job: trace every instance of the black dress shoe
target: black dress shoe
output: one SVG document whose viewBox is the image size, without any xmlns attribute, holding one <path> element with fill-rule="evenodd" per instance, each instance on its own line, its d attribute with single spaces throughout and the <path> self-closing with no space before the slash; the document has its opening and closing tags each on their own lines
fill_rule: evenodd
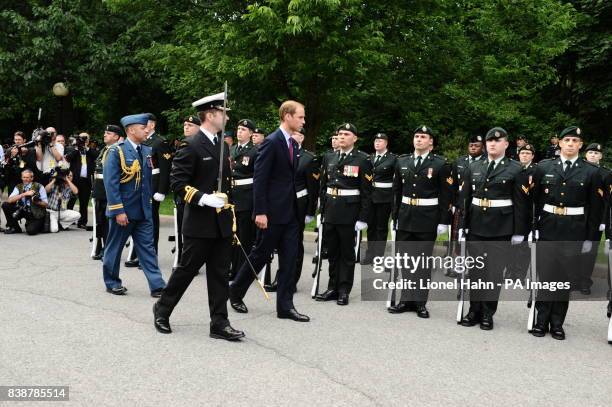
<svg viewBox="0 0 612 407">
<path fill-rule="evenodd" d="M 301 314 L 294 308 L 291 309 L 286 311 L 279 311 L 276 316 L 280 319 L 290 319 L 294 321 L 301 322 L 308 322 L 311 320 L 310 319 L 307 315 Z"/>
<path fill-rule="evenodd" d="M 156 298 L 160 298 L 162 296 L 163 288 L 158 289 L 151 292 L 151 297 Z"/>
<path fill-rule="evenodd" d="M 230 341 L 235 341 L 245 337 L 244 332 L 237 330 L 233 328 L 228 324 L 228 325 L 221 327 L 211 326 L 210 331 L 210 337 L 218 339 L 222 339 Z"/>
<path fill-rule="evenodd" d="M 463 326 L 470 327 L 474 326 L 480 322 L 480 319 L 478 315 L 474 312 L 470 311 L 465 317 L 463 317 L 460 323 Z"/>
<path fill-rule="evenodd" d="M 494 326 L 493 318 L 492 315 L 489 315 L 485 314 L 484 316 L 483 314 L 480 324 L 480 329 L 485 330 L 492 330 Z"/>
<path fill-rule="evenodd" d="M 276 281 L 271 284 L 265 284 L 264 287 L 265 291 L 268 292 L 276 292 L 278 286 Z"/>
<path fill-rule="evenodd" d="M 536 337 L 543 337 L 545 336 L 547 332 L 547 328 L 545 325 L 541 324 L 535 324 L 531 332 L 532 335 Z"/>
<path fill-rule="evenodd" d="M 321 294 L 319 294 L 315 297 L 316 301 L 330 301 L 337 300 L 338 298 L 338 292 L 334 290 L 329 290 L 330 289 L 327 290 Z"/>
<path fill-rule="evenodd" d="M 340 305 L 348 305 L 349 301 L 349 294 L 346 293 L 342 293 L 338 295 L 337 304 Z"/>
<path fill-rule="evenodd" d="M 101 260 L 103 258 L 103 254 L 101 253 L 96 253 L 98 254 L 94 254 L 92 257 L 93 260 Z"/>
<path fill-rule="evenodd" d="M 241 313 L 248 313 L 248 309 L 245 304 L 242 300 L 238 299 L 239 300 L 230 300 L 230 304 L 231 306 L 236 312 Z"/>
<path fill-rule="evenodd" d="M 551 335 L 554 339 L 559 340 L 565 340 L 565 333 L 563 328 L 561 327 L 551 327 Z"/>
<path fill-rule="evenodd" d="M 581 294 L 586 295 L 591 295 L 591 289 L 587 287 L 585 287 L 580 289 Z"/>
<path fill-rule="evenodd" d="M 388 312 L 393 314 L 397 314 L 407 312 L 414 311 L 416 310 L 415 306 L 413 302 L 405 301 L 400 301 L 399 303 L 395 305 L 388 308 Z"/>
<path fill-rule="evenodd" d="M 612 301 L 610 301 L 607 307 L 607 317 L 610 318 L 611 318 L 612 314 Z"/>
<path fill-rule="evenodd" d="M 156 302 L 153 306 L 154 321 L 154 325 L 157 331 L 164 334 L 168 334 L 172 333 L 172 331 L 169 323 L 169 319 L 166 317 L 160 316 L 158 313 L 158 303 Z"/>
<path fill-rule="evenodd" d="M 429 313 L 425 305 L 417 305 L 416 310 L 417 316 L 421 318 L 425 318 L 425 319 L 430 317 Z"/>
<path fill-rule="evenodd" d="M 127 267 L 139 267 L 139 262 L 136 258 L 136 260 L 128 260 L 124 262 L 124 266 Z"/>
<path fill-rule="evenodd" d="M 87 227 L 85 224 L 79 224 L 78 223 L 77 228 L 81 229 L 85 229 L 86 231 Z"/>
<path fill-rule="evenodd" d="M 22 233 L 22 231 L 20 228 L 16 228 L 8 227 L 8 228 L 4 230 L 4 234 L 8 234 L 7 235 L 11 234 L 15 234 Z"/>
<path fill-rule="evenodd" d="M 127 288 L 122 286 L 118 287 L 110 288 L 108 288 L 105 290 L 109 293 L 116 295 L 125 295 L 126 291 L 127 293 Z"/>
</svg>

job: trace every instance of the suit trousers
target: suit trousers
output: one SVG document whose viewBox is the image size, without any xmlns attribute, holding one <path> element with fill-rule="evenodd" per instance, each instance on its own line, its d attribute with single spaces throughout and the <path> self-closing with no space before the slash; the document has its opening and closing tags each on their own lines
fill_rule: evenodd
<svg viewBox="0 0 612 407">
<path fill-rule="evenodd" d="M 77 187 L 78 191 L 78 195 L 71 198 L 68 203 L 68 209 L 73 209 L 78 198 L 79 206 L 79 212 L 81 216 L 78 222 L 79 225 L 87 225 L 88 221 L 88 208 L 89 202 L 91 195 L 91 184 L 88 178 L 83 178 L 75 175 L 73 179 L 73 184 Z"/>
</svg>

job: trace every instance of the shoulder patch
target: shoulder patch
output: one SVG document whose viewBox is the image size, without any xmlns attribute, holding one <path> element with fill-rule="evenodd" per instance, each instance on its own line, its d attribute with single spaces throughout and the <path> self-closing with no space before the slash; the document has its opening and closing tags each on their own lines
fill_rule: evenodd
<svg viewBox="0 0 612 407">
<path fill-rule="evenodd" d="M 171 154 L 167 153 L 163 154 L 163 157 L 167 160 L 169 160 L 171 158 Z"/>
</svg>

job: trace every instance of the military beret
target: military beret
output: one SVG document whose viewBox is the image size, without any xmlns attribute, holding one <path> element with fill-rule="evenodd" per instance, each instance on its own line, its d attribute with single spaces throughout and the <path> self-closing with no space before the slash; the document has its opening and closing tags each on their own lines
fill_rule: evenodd
<svg viewBox="0 0 612 407">
<path fill-rule="evenodd" d="M 527 137 L 524 135 L 518 135 L 516 139 L 517 140 L 523 140 L 527 141 Z"/>
<path fill-rule="evenodd" d="M 223 110 L 223 106 L 225 98 L 225 92 L 220 93 L 216 94 L 205 97 L 193 102 L 192 106 L 196 108 L 198 112 L 203 111 L 214 109 Z M 229 107 L 226 106 L 226 111 L 230 111 Z"/>
<path fill-rule="evenodd" d="M 223 136 L 225 138 L 233 138 L 233 132 L 231 131 L 226 131 Z"/>
<path fill-rule="evenodd" d="M 602 148 L 601 144 L 596 143 L 592 143 L 588 145 L 585 151 L 585 152 L 592 151 L 602 152 Z"/>
<path fill-rule="evenodd" d="M 519 148 L 519 153 L 523 151 L 529 151 L 535 154 L 535 150 L 533 146 L 531 144 L 527 144 Z"/>
<path fill-rule="evenodd" d="M 434 135 L 432 129 L 424 125 L 423 125 L 419 127 L 418 127 L 414 130 L 414 134 L 427 134 L 432 137 L 434 137 Z"/>
<path fill-rule="evenodd" d="M 352 124 L 348 123 L 345 123 L 337 127 L 337 132 L 341 131 L 342 130 L 351 132 L 355 135 L 359 135 L 358 134 L 356 127 Z"/>
<path fill-rule="evenodd" d="M 494 139 L 496 140 L 500 138 L 507 138 L 508 136 L 506 130 L 500 127 L 494 127 L 488 131 L 485 137 L 485 140 L 489 140 Z"/>
<path fill-rule="evenodd" d="M 195 115 L 190 115 L 186 117 L 183 120 L 184 123 L 187 122 L 198 125 L 199 127 L 201 124 L 200 118 Z"/>
<path fill-rule="evenodd" d="M 572 126 L 565 128 L 560 134 L 560 138 L 562 139 L 567 136 L 572 137 L 577 137 L 582 138 L 581 132 L 582 134 L 582 132 L 580 128 L 576 126 Z"/>
<path fill-rule="evenodd" d="M 253 133 L 261 134 L 265 135 L 266 133 L 266 131 L 264 129 L 260 128 L 255 128 L 253 131 Z"/>
<path fill-rule="evenodd" d="M 388 142 L 388 136 L 384 133 L 377 133 L 374 138 L 375 140 L 378 139 L 387 140 Z"/>
<path fill-rule="evenodd" d="M 122 128 L 121 127 L 116 125 L 110 124 L 105 127 L 105 131 L 112 132 L 120 136 L 120 137 L 124 137 L 124 133 Z"/>
<path fill-rule="evenodd" d="M 480 135 L 471 135 L 469 139 L 469 143 L 474 143 L 483 142 L 483 137 Z"/>
<path fill-rule="evenodd" d="M 157 120 L 156 116 L 152 113 L 148 113 L 148 120 L 156 122 Z"/>
<path fill-rule="evenodd" d="M 146 125 L 148 124 L 149 116 L 146 112 L 141 114 L 137 114 L 124 116 L 120 121 L 122 126 L 126 128 L 131 125 L 138 124 L 142 125 Z"/>
<path fill-rule="evenodd" d="M 252 120 L 248 119 L 243 119 L 238 122 L 238 126 L 246 127 L 247 128 L 252 131 L 254 131 L 256 127 L 254 122 Z"/>
</svg>

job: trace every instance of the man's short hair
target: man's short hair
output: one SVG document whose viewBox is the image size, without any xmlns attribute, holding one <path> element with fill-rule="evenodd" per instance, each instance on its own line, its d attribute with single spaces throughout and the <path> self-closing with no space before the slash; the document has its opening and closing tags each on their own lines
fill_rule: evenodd
<svg viewBox="0 0 612 407">
<path fill-rule="evenodd" d="M 16 131 L 14 134 L 14 136 L 18 136 L 25 139 L 25 136 L 23 132 L 21 131 Z"/>
<path fill-rule="evenodd" d="M 279 117 L 282 122 L 286 114 L 294 115 L 299 107 L 304 107 L 301 103 L 291 100 L 289 100 L 282 103 L 279 109 Z"/>
<path fill-rule="evenodd" d="M 22 173 L 20 174 L 28 173 L 33 175 L 34 174 L 32 170 L 28 168 L 26 168 L 20 172 Z"/>
<path fill-rule="evenodd" d="M 203 123 L 206 121 L 206 115 L 209 113 L 215 114 L 215 112 L 221 112 L 221 110 L 213 108 L 209 109 L 207 109 L 202 111 L 198 111 L 198 116 L 202 124 Z"/>
</svg>

